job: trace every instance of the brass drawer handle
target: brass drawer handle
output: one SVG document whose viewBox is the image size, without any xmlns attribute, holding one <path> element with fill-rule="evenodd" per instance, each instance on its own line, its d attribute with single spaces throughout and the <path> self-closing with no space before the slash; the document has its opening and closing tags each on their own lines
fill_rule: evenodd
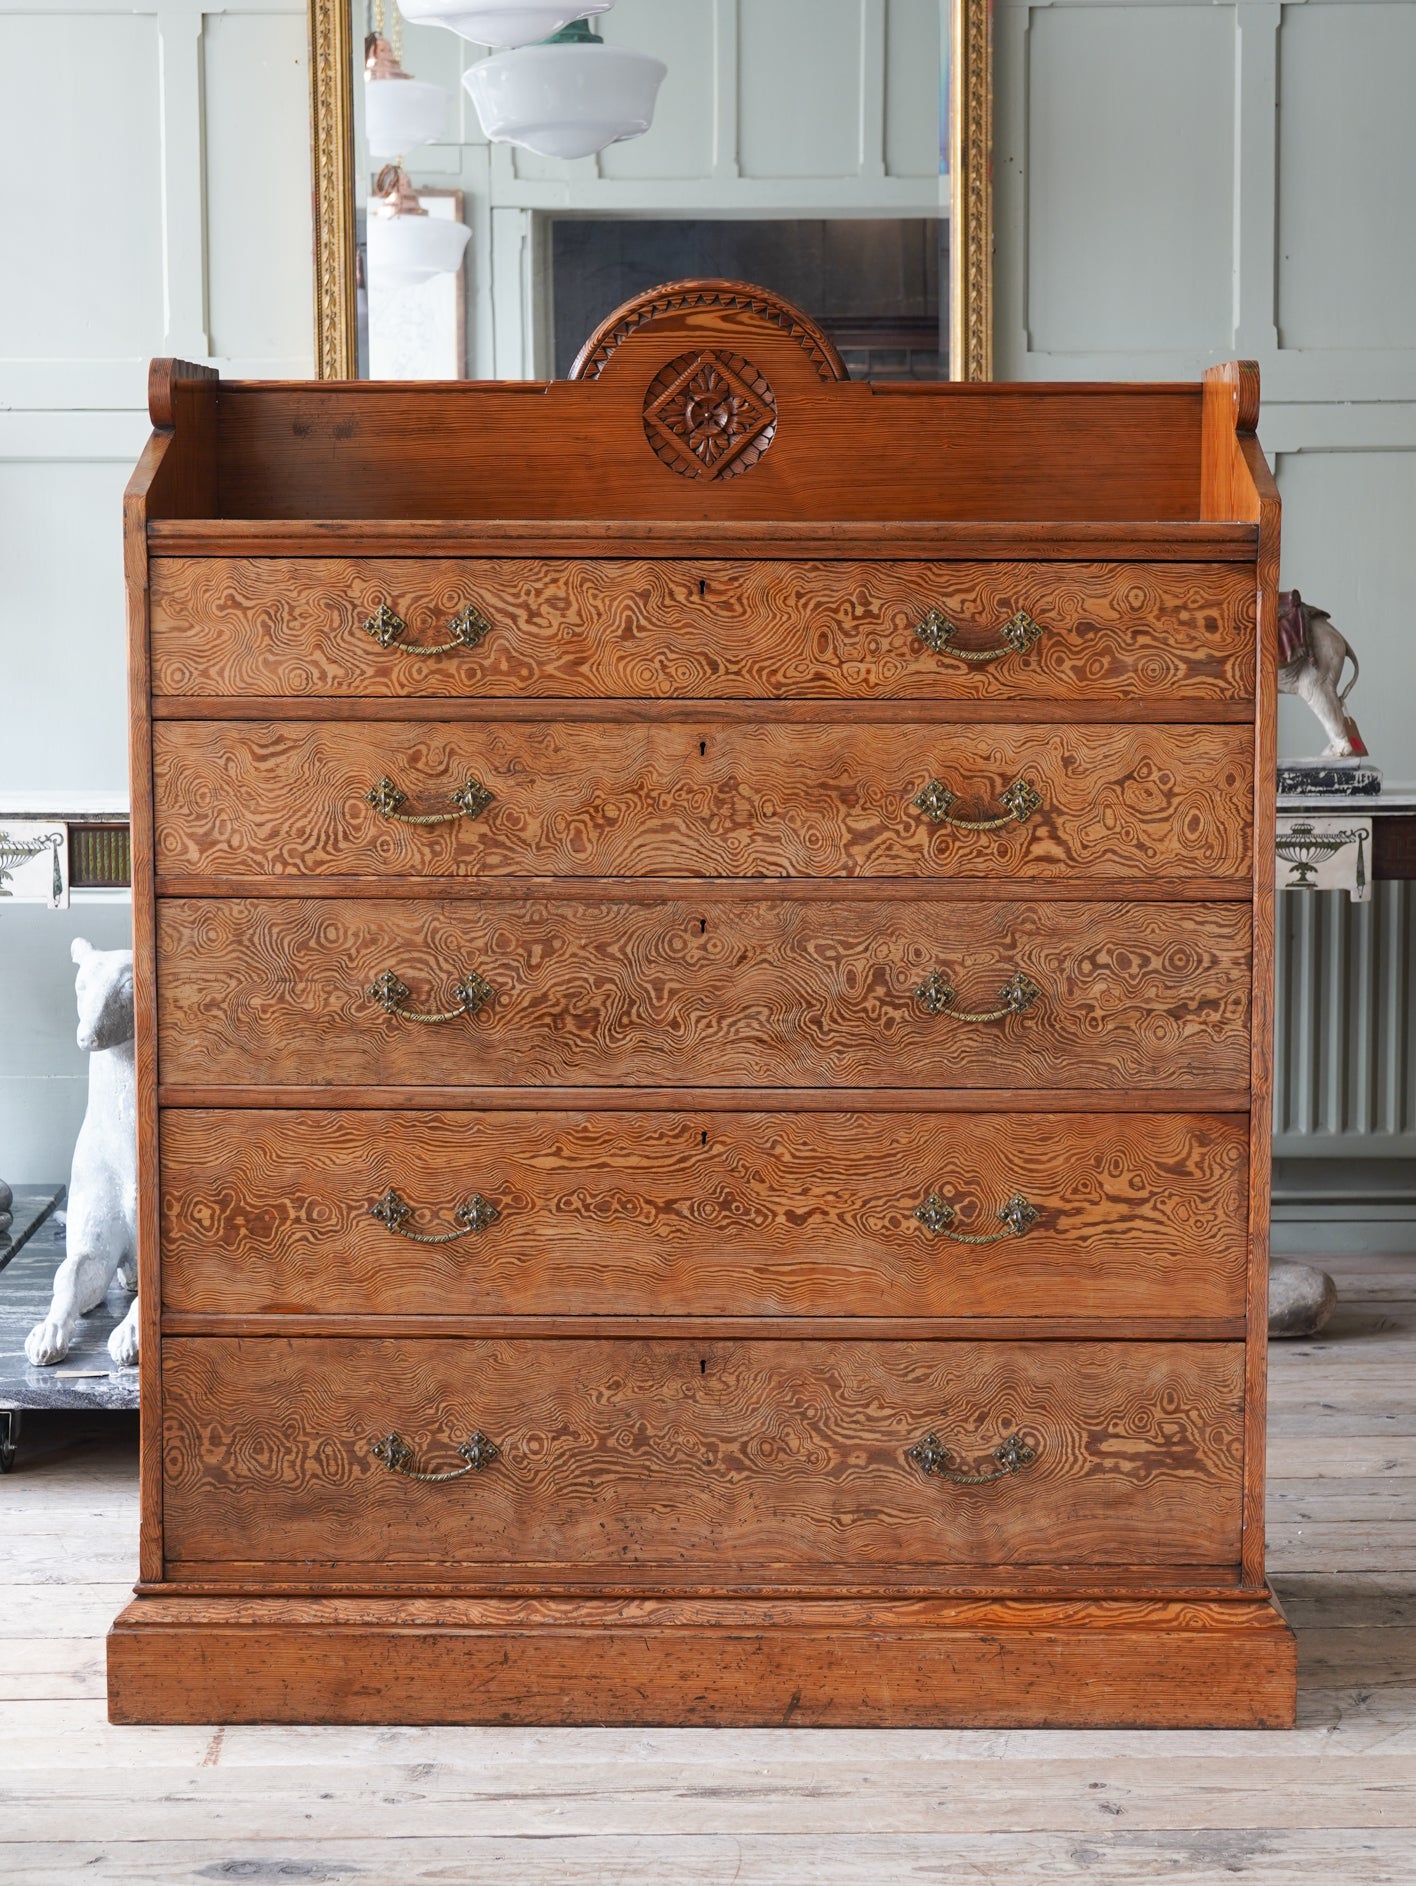
<svg viewBox="0 0 1416 1886">
<path fill-rule="evenodd" d="M 1006 810 L 1001 817 L 971 819 L 952 816 L 952 809 L 959 797 L 937 778 L 932 778 L 916 797 L 912 804 L 936 824 L 947 824 L 963 830 L 984 831 L 999 829 L 1013 823 L 1024 824 L 1042 804 L 1042 798 L 1030 782 L 1022 778 L 1017 779 L 999 794 L 999 802 Z"/>
<path fill-rule="evenodd" d="M 479 1430 L 455 1450 L 465 1464 L 461 1467 L 441 1472 L 428 1472 L 415 1469 L 413 1452 L 394 1431 L 371 1446 L 371 1454 L 391 1471 L 417 1481 L 433 1483 L 446 1482 L 487 1468 L 499 1457 L 500 1448 Z"/>
<path fill-rule="evenodd" d="M 1005 1229 L 997 1233 L 973 1234 L 955 1232 L 951 1228 L 957 1216 L 955 1208 L 936 1193 L 931 1193 L 913 1215 L 932 1235 L 942 1235 L 959 1244 L 985 1245 L 1022 1237 L 1039 1222 L 1039 1210 L 1020 1194 L 1011 1196 L 997 1214 Z"/>
<path fill-rule="evenodd" d="M 1013 654 L 1023 654 L 1044 634 L 1043 626 L 1023 610 L 1019 610 L 999 630 L 1004 645 L 996 649 L 972 650 L 954 646 L 959 627 L 936 607 L 930 607 L 916 630 L 917 639 L 934 654 L 953 656 L 964 661 L 978 663 L 995 661 Z"/>
<path fill-rule="evenodd" d="M 462 818 L 475 819 L 495 800 L 496 794 L 469 774 L 464 784 L 449 795 L 455 810 L 449 813 L 407 814 L 400 809 L 408 802 L 407 795 L 387 776 L 380 778 L 363 797 L 381 817 L 413 825 L 426 826 L 454 822 Z"/>
<path fill-rule="evenodd" d="M 491 1001 L 496 991 L 474 969 L 451 987 L 450 995 L 458 1007 L 442 1012 L 417 1012 L 404 1007 L 411 994 L 410 989 L 392 969 L 385 969 L 367 990 L 367 996 L 389 1015 L 419 1023 L 434 1024 L 476 1014 Z"/>
<path fill-rule="evenodd" d="M 995 1469 L 974 1473 L 959 1470 L 950 1464 L 957 1458 L 943 1445 L 932 1431 L 906 1450 L 906 1456 L 927 1476 L 933 1475 L 962 1486 L 979 1486 L 986 1485 L 1018 1472 L 1037 1459 L 1037 1451 L 1015 1434 L 1010 1436 L 992 1451 L 992 1458 L 997 1464 Z"/>
<path fill-rule="evenodd" d="M 402 643 L 408 625 L 387 603 L 380 602 L 373 614 L 362 623 L 363 627 L 384 650 L 399 644 L 398 651 L 420 655 L 436 655 L 475 648 L 491 631 L 491 624 L 477 609 L 469 605 L 452 616 L 447 625 L 448 641 L 432 644 Z"/>
<path fill-rule="evenodd" d="M 390 1233 L 424 1245 L 440 1245 L 458 1241 L 470 1235 L 483 1232 L 501 1217 L 500 1209 L 479 1194 L 458 1205 L 453 1214 L 454 1221 L 462 1228 L 438 1235 L 421 1233 L 406 1228 L 414 1208 L 391 1186 L 368 1210 L 370 1215 L 383 1224 Z"/>
<path fill-rule="evenodd" d="M 999 992 L 999 1007 L 988 1011 L 972 1012 L 959 1010 L 953 1006 L 957 999 L 957 992 L 944 973 L 936 970 L 914 992 L 915 996 L 932 1015 L 947 1015 L 950 1019 L 966 1023 L 989 1023 L 1024 1013 L 1042 997 L 1043 990 L 1021 971 L 1015 971 Z"/>
</svg>

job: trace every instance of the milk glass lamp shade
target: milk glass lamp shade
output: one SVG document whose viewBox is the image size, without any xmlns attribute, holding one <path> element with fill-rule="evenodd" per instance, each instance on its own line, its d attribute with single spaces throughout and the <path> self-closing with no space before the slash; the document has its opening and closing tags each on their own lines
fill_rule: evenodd
<svg viewBox="0 0 1416 1886">
<path fill-rule="evenodd" d="M 614 143 L 641 135 L 651 127 L 658 90 L 668 70 L 660 60 L 638 51 L 586 40 L 521 47 L 494 55 L 468 69 L 463 78 L 486 136 L 493 142 L 510 142 L 547 157 L 567 159 L 589 156 Z"/>
<path fill-rule="evenodd" d="M 453 96 L 445 88 L 406 77 L 368 78 L 365 93 L 365 132 L 369 153 L 378 160 L 400 156 L 423 145 L 447 139 Z"/>
<path fill-rule="evenodd" d="M 420 205 L 407 177 L 399 169 L 388 190 L 370 201 L 367 228 L 367 251 L 370 279 L 384 286 L 409 287 L 424 283 L 439 274 L 458 270 L 471 232 L 466 223 L 430 218 Z M 381 186 L 389 182 L 389 172 L 382 173 L 378 181 Z"/>
<path fill-rule="evenodd" d="M 442 140 L 447 136 L 453 98 L 447 89 L 415 80 L 406 73 L 392 44 L 380 34 L 371 35 L 366 44 L 365 132 L 369 153 L 380 160 L 398 157 L 426 143 Z"/>
<path fill-rule="evenodd" d="M 477 0 L 410 0 L 400 8 L 405 19 L 413 23 L 442 25 L 477 44 L 499 48 L 516 47 L 543 40 L 574 20 L 604 13 L 614 4 L 614 0 L 582 0 L 576 5 L 558 4 L 558 0 L 495 0 L 490 4 L 477 4 Z"/>
</svg>

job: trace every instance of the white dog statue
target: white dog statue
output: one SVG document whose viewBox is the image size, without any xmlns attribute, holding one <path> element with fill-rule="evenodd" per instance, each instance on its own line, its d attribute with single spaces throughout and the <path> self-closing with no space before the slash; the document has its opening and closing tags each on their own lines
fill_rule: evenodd
<svg viewBox="0 0 1416 1886">
<path fill-rule="evenodd" d="M 78 1046 L 91 1054 L 87 1109 L 75 1149 L 67 1203 L 66 1256 L 57 1272 L 49 1315 L 30 1332 L 25 1345 L 29 1361 L 36 1366 L 56 1365 L 67 1355 L 78 1320 L 102 1302 L 115 1275 L 128 1287 L 136 1289 L 136 1096 L 134 1040 L 133 957 L 131 950 L 99 950 L 83 939 L 74 940 L 71 954 L 77 965 Z M 109 1354 L 120 1367 L 133 1364 L 138 1354 L 137 1299 L 109 1339 Z"/>
<path fill-rule="evenodd" d="M 1347 714 L 1344 703 L 1359 675 L 1358 659 L 1343 635 L 1334 626 L 1327 612 L 1303 602 L 1297 589 L 1279 594 L 1279 664 L 1277 682 L 1279 691 L 1299 696 L 1316 715 L 1329 739 L 1324 758 L 1344 758 L 1367 753 L 1354 723 Z M 1353 676 L 1340 691 L 1338 685 L 1345 662 L 1351 659 Z"/>
</svg>

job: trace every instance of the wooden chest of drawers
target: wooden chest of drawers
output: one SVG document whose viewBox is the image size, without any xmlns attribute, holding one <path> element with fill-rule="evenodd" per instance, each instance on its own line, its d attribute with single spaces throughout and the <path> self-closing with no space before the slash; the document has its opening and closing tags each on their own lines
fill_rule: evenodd
<svg viewBox="0 0 1416 1886">
<path fill-rule="evenodd" d="M 1254 438 L 1257 380 L 1241 366 L 1181 387 L 858 387 L 807 319 L 759 290 L 709 283 L 654 292 L 611 317 L 570 381 L 546 387 L 239 386 L 169 361 L 154 368 L 154 437 L 128 495 L 142 1148 L 143 1581 L 109 1640 L 115 1720 L 960 1724 L 1286 1724 L 1294 1707 L 1293 1643 L 1264 1582 L 1262 1508 L 1276 496 Z"/>
</svg>

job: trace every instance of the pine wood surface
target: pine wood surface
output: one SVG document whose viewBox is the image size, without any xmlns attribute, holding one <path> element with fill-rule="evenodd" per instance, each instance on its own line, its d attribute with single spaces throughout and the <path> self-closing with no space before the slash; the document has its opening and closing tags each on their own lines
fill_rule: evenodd
<svg viewBox="0 0 1416 1886">
<path fill-rule="evenodd" d="M 1201 391 L 1196 384 L 1004 385 L 823 383 L 794 342 L 756 332 L 751 358 L 773 383 L 784 420 L 772 449 L 746 477 L 704 480 L 669 475 L 644 440 L 644 390 L 679 347 L 700 348 L 708 335 L 663 324 L 630 338 L 611 371 L 593 383 L 222 383 L 217 393 L 217 516 L 250 519 L 342 518 L 668 520 L 751 523 L 771 520 L 1092 522 L 1200 520 Z"/>
<path fill-rule="evenodd" d="M 695 1567 L 729 1590 L 743 1571 L 840 1566 L 1079 1564 L 1219 1565 L 1237 1556 L 1243 1345 L 988 1343 L 602 1342 L 168 1339 L 164 1345 L 165 1544 L 170 1575 L 198 1575 L 203 1563 L 282 1563 L 288 1575 L 447 1575 L 480 1563 L 509 1576 L 542 1562 L 614 1568 Z M 920 1471 L 905 1450 L 934 1431 L 965 1473 L 997 1471 L 991 1450 L 1015 1434 L 1037 1452 L 1033 1463 L 986 1486 L 959 1486 Z M 392 1430 L 413 1449 L 420 1472 L 458 1468 L 457 1444 L 480 1430 L 501 1450 L 489 1467 L 446 1484 L 422 1485 L 390 1471 L 370 1450 Z"/>
<path fill-rule="evenodd" d="M 486 897 L 474 903 L 165 900 L 158 908 L 159 953 L 182 973 L 163 977 L 159 992 L 163 1078 L 182 1084 L 734 1085 L 1018 1087 L 1175 1090 L 1243 1082 L 1248 1075 L 1249 911 L 1240 905 L 967 904 L 938 916 L 926 906 L 875 907 L 859 893 L 846 903 L 716 903 L 708 886 L 699 898 L 642 906 Z M 481 1012 L 426 1026 L 385 1014 L 366 992 L 385 969 L 396 971 L 422 1013 L 447 1012 L 451 988 L 474 969 L 496 992 Z M 1026 973 L 1044 992 L 1029 1011 L 977 1025 L 930 1013 L 915 992 L 933 971 L 946 972 L 968 1013 L 987 1013 L 1014 972 Z"/>
<path fill-rule="evenodd" d="M 393 724 L 160 722 L 154 729 L 154 783 L 158 871 L 225 876 L 389 875 L 407 881 L 448 876 L 692 876 L 717 877 L 930 876 L 1083 882 L 1089 877 L 1249 878 L 1252 734 L 1248 728 L 811 726 L 702 727 L 689 718 L 677 724 L 448 726 L 426 721 Z M 932 820 L 915 800 L 935 780 L 958 797 L 948 816 L 1003 824 L 982 832 Z M 495 798 L 474 816 L 457 816 L 450 796 L 472 778 Z M 406 796 L 398 817 L 380 813 L 367 796 L 386 777 Z M 1020 822 L 1001 796 L 1023 780 L 1042 802 Z M 409 825 L 402 818 L 453 814 L 449 824 Z"/>
<path fill-rule="evenodd" d="M 106 1722 L 103 1636 L 136 1569 L 135 1428 L 32 1427 L 0 1495 L 0 1876 L 43 1886 L 182 1886 L 210 1877 L 350 1878 L 380 1886 L 497 1886 L 511 1876 L 529 1886 L 728 1886 L 872 1886 L 922 1875 L 950 1886 L 995 1880 L 1045 1886 L 1073 1877 L 1118 1886 L 1165 1880 L 1212 1886 L 1407 1886 L 1416 1818 L 1416 1410 L 1409 1350 L 1416 1322 L 1416 1257 L 1329 1259 L 1343 1299 L 1333 1324 L 1316 1342 L 1274 1346 L 1274 1397 L 1310 1411 L 1312 1432 L 1269 1446 L 1270 1560 L 1300 1647 L 1299 1723 L 1295 1731 L 1105 1730 L 731 1730 L 215 1727 L 122 1728 Z M 1327 1431 L 1328 1404 L 1363 1425 L 1353 1434 Z M 1359 1562 L 1335 1569 L 1328 1557 L 1339 1536 Z"/>
<path fill-rule="evenodd" d="M 1214 564 L 821 561 L 607 558 L 582 559 L 349 560 L 157 559 L 153 566 L 153 689 L 165 695 L 419 696 L 895 698 L 1008 703 L 1039 700 L 1178 698 L 1191 706 L 1253 698 L 1253 587 L 1243 568 Z M 984 663 L 928 650 L 915 633 L 931 608 L 955 622 L 961 649 L 996 650 L 1002 626 L 1023 609 L 1044 629 L 1033 648 Z M 444 643 L 448 621 L 468 605 L 480 611 L 490 630 L 476 648 L 419 656 L 416 645 Z M 384 603 L 407 622 L 407 634 L 383 650 L 362 625 Z"/>
<path fill-rule="evenodd" d="M 1068 1116 L 653 1113 L 171 1112 L 163 1125 L 163 1310 L 215 1314 L 818 1316 L 1168 1319 L 1242 1316 L 1247 1248 L 1243 1233 L 1248 1137 L 1244 1118 L 1161 1114 Z M 416 1210 L 406 1229 L 432 1236 L 458 1232 L 455 1207 L 479 1193 L 502 1215 L 489 1229 L 443 1245 L 414 1244 L 393 1234 L 369 1209 L 391 1186 Z M 934 1192 L 956 1209 L 955 1234 L 999 1234 L 999 1208 L 1020 1192 L 1040 1215 L 1023 1237 L 970 1246 L 930 1232 L 913 1215 Z"/>
</svg>

